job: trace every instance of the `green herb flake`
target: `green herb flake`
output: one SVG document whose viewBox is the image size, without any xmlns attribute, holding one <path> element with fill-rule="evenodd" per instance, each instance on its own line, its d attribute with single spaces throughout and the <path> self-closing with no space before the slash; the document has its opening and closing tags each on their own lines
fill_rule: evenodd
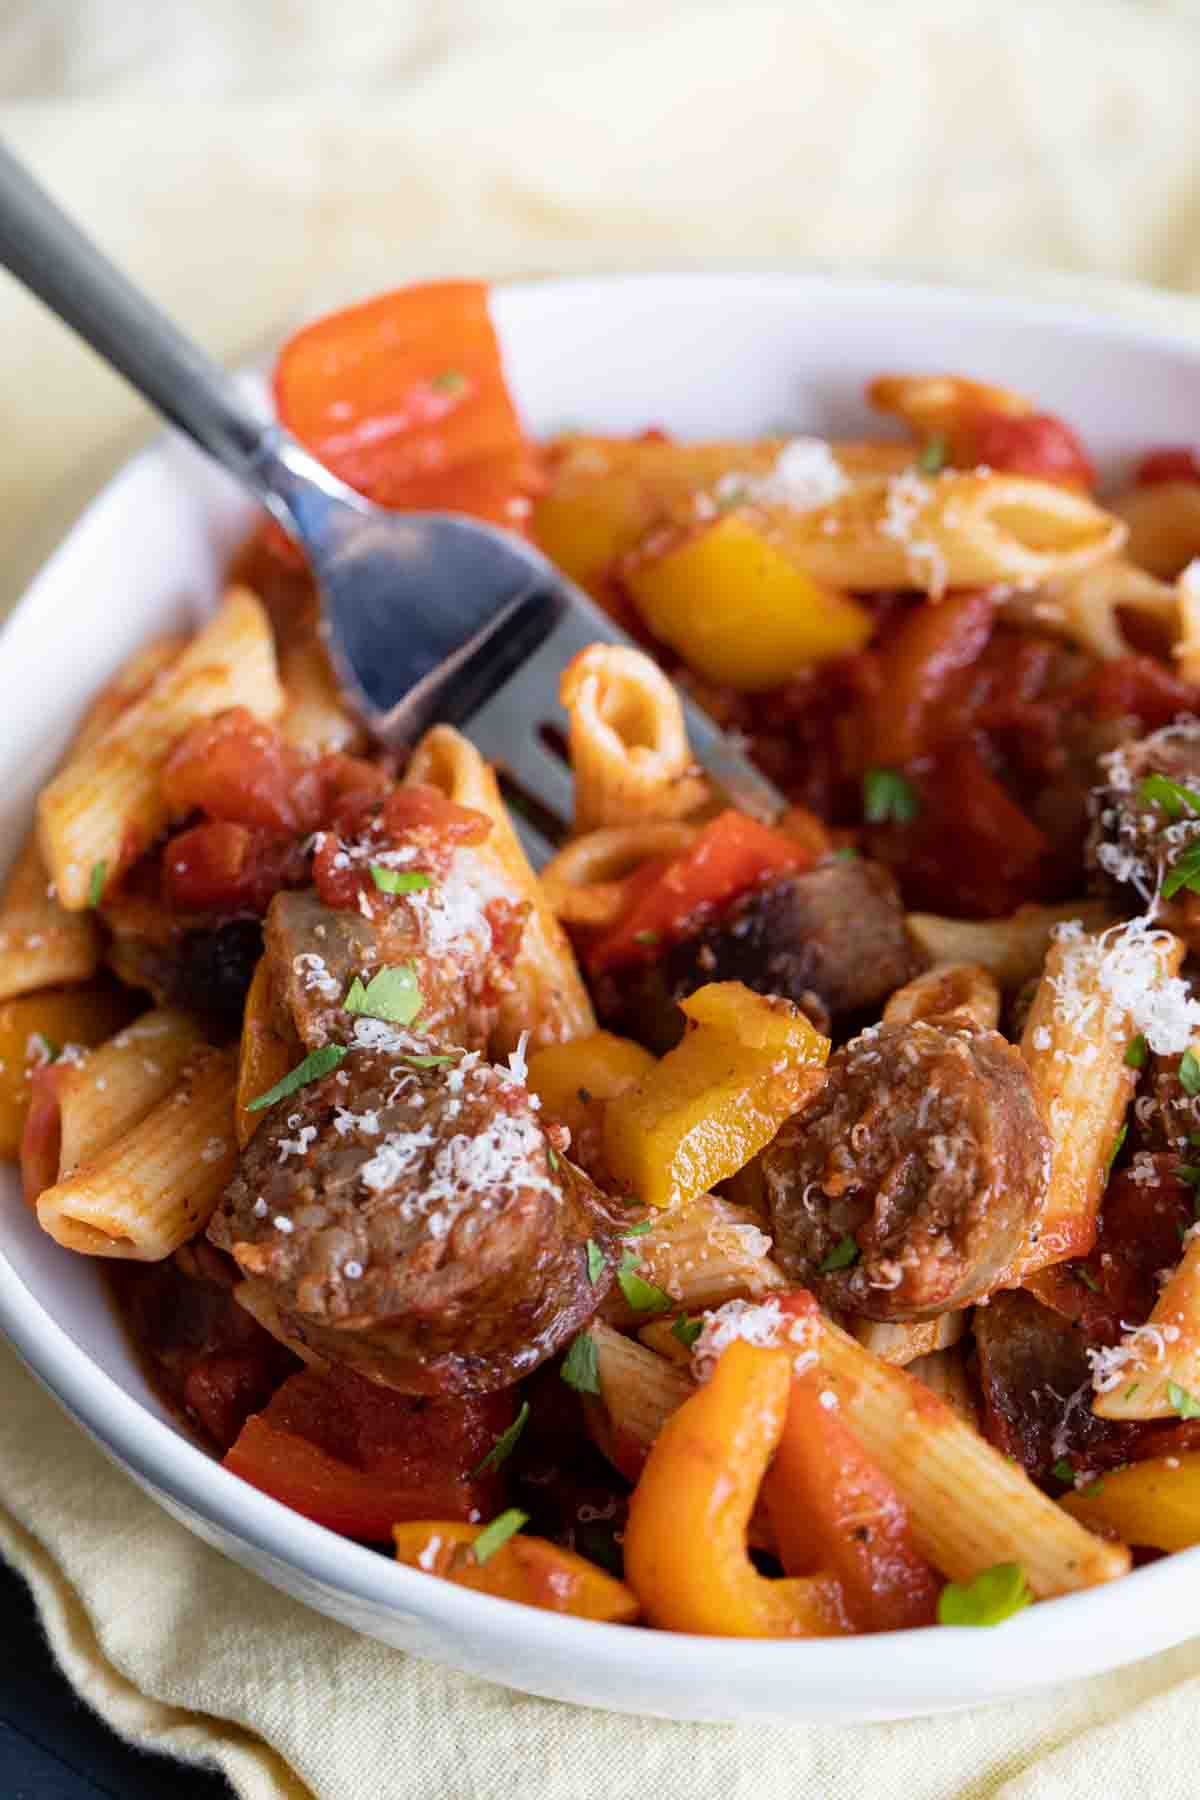
<svg viewBox="0 0 1200 1800">
<path fill-rule="evenodd" d="M 607 1259 L 602 1249 L 593 1239 L 589 1238 L 586 1245 L 587 1270 L 589 1283 L 594 1286 L 597 1282 L 607 1265 Z"/>
<path fill-rule="evenodd" d="M 647 947 L 656 945 L 661 942 L 661 934 L 658 930 L 647 929 L 634 933 L 634 942 Z"/>
<path fill-rule="evenodd" d="M 553 1145 L 547 1144 L 546 1151 L 549 1166 L 552 1171 L 557 1171 L 559 1164 L 559 1159 L 558 1154 Z"/>
<path fill-rule="evenodd" d="M 1110 1150 L 1105 1167 L 1105 1177 L 1106 1183 L 1110 1176 L 1116 1159 L 1127 1138 L 1128 1132 L 1128 1124 L 1122 1124 Z"/>
<path fill-rule="evenodd" d="M 690 1350 L 703 1331 L 703 1323 L 699 1319 L 691 1320 L 686 1313 L 680 1313 L 671 1326 L 671 1335 Z"/>
<path fill-rule="evenodd" d="M 1131 1399 L 1136 1393 L 1141 1383 L 1135 1381 L 1125 1390 L 1125 1400 Z"/>
<path fill-rule="evenodd" d="M 323 1077 L 337 1067 L 347 1054 L 345 1047 L 334 1045 L 325 1045 L 313 1051 L 271 1088 L 248 1103 L 246 1110 L 257 1111 L 268 1107 L 296 1092 L 307 1084 Z"/>
<path fill-rule="evenodd" d="M 1075 1476 L 1074 1470 L 1070 1462 L 1064 1457 L 1060 1457 L 1054 1463 L 1052 1472 L 1056 1479 L 1064 1483 L 1073 1484 Z"/>
<path fill-rule="evenodd" d="M 916 818 L 920 810 L 920 802 L 916 790 L 903 774 L 894 769 L 879 767 L 865 771 L 862 787 L 864 818 L 868 823 L 879 824 L 891 821 L 900 824 L 908 824 Z"/>
<path fill-rule="evenodd" d="M 561 1378 L 579 1393 L 599 1395 L 600 1391 L 596 1343 L 590 1332 L 584 1331 L 576 1336 L 565 1356 L 560 1369 Z"/>
<path fill-rule="evenodd" d="M 1200 1402 L 1187 1390 L 1173 1381 L 1167 1381 L 1167 1400 L 1181 1419 L 1188 1419 L 1200 1417 Z"/>
<path fill-rule="evenodd" d="M 1087 1486 L 1079 1490 L 1080 1498 L 1091 1498 L 1101 1493 L 1104 1485 L 1103 1478 L 1098 1478 Z"/>
<path fill-rule="evenodd" d="M 423 1000 L 413 963 L 406 963 L 384 968 L 364 986 L 359 977 L 355 977 L 343 1003 L 344 1010 L 369 1016 L 402 1026 L 410 1025 L 420 1012 Z"/>
<path fill-rule="evenodd" d="M 1189 811 L 1200 816 L 1200 794 L 1160 773 L 1152 773 L 1142 780 L 1137 790 L 1137 798 L 1144 803 L 1157 805 L 1172 819 L 1180 819 Z"/>
<path fill-rule="evenodd" d="M 940 1594 L 937 1611 L 939 1624 L 978 1627 L 997 1625 L 1029 1605 L 1032 1598 L 1022 1566 L 1017 1563 L 1001 1563 L 982 1571 L 967 1583 L 948 1582 Z"/>
<path fill-rule="evenodd" d="M 530 1415 L 530 1404 L 526 1399 L 510 1426 L 496 1440 L 492 1447 L 469 1474 L 471 1480 L 488 1471 L 497 1470 L 511 1455 L 525 1427 Z"/>
<path fill-rule="evenodd" d="M 1124 1058 L 1124 1062 L 1127 1067 L 1140 1070 L 1145 1066 L 1148 1056 L 1148 1049 L 1145 1035 L 1139 1032 L 1131 1041 L 1126 1050 Z"/>
<path fill-rule="evenodd" d="M 642 1236 L 651 1231 L 655 1221 L 651 1218 L 646 1218 L 625 1229 L 621 1235 L 625 1238 Z"/>
<path fill-rule="evenodd" d="M 1095 1293 L 1100 1293 L 1100 1285 L 1090 1271 L 1080 1265 L 1075 1271 L 1078 1278 L 1089 1290 Z"/>
<path fill-rule="evenodd" d="M 509 1508 L 500 1514 L 481 1531 L 474 1541 L 472 1548 L 475 1563 L 480 1566 L 487 1562 L 507 1541 L 528 1523 L 529 1514 L 516 1508 Z"/>
<path fill-rule="evenodd" d="M 1200 1092 L 1200 1060 L 1190 1047 L 1182 1057 L 1178 1072 L 1180 1081 L 1186 1093 L 1193 1097 Z"/>
<path fill-rule="evenodd" d="M 44 1066 L 57 1062 L 62 1054 L 62 1047 L 43 1032 L 38 1032 L 33 1035 L 39 1040 L 44 1058 Z"/>
<path fill-rule="evenodd" d="M 400 1059 L 413 1068 L 426 1069 L 443 1066 L 454 1061 L 456 1057 L 451 1053 L 414 1053 L 400 1052 Z"/>
<path fill-rule="evenodd" d="M 1200 1166 L 1181 1164 L 1176 1167 L 1175 1174 L 1178 1180 L 1192 1187 L 1200 1187 Z"/>
<path fill-rule="evenodd" d="M 1200 844 L 1193 844 L 1178 856 L 1165 876 L 1162 887 L 1163 898 L 1170 899 L 1184 887 L 1194 892 L 1200 889 Z"/>
<path fill-rule="evenodd" d="M 423 891 L 432 886 L 433 876 L 426 870 L 394 870 L 378 863 L 370 863 L 369 869 L 374 885 L 381 891 L 392 895 Z"/>
<path fill-rule="evenodd" d="M 87 906 L 93 910 L 99 906 L 103 893 L 108 867 L 106 860 L 99 860 L 92 864 L 87 893 Z"/>
<path fill-rule="evenodd" d="M 861 854 L 854 845 L 844 845 L 835 849 L 832 854 L 834 860 L 850 861 L 858 859 Z"/>
<path fill-rule="evenodd" d="M 445 393 L 459 393 L 467 386 L 467 378 L 463 371 L 455 368 L 448 368 L 433 377 L 430 384 L 435 391 Z"/>
<path fill-rule="evenodd" d="M 819 1266 L 819 1272 L 823 1273 L 836 1271 L 850 1266 L 858 1260 L 861 1253 L 859 1245 L 853 1235 L 847 1234 L 833 1248 L 826 1256 Z"/>
<path fill-rule="evenodd" d="M 944 435 L 936 432 L 928 438 L 922 448 L 917 460 L 918 469 L 925 475 L 936 475 L 945 468 L 948 458 L 948 447 Z"/>
<path fill-rule="evenodd" d="M 623 1255 L 617 1274 L 618 1284 L 627 1303 L 632 1310 L 639 1313 L 658 1313 L 670 1311 L 674 1303 L 669 1295 L 658 1286 L 645 1280 L 637 1271 L 638 1259 L 636 1253 L 626 1250 Z"/>
</svg>

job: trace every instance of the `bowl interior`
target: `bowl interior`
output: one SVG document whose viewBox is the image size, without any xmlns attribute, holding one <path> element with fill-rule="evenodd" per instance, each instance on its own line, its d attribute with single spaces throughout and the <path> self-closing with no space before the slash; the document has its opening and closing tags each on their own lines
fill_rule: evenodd
<svg viewBox="0 0 1200 1800">
<path fill-rule="evenodd" d="M 1070 311 L 890 284 L 768 276 L 670 276 L 516 285 L 497 292 L 495 310 L 515 390 L 528 424 L 539 434 L 571 425 L 619 432 L 658 424 L 682 436 L 749 434 L 766 430 L 845 434 L 881 430 L 861 399 L 865 381 L 882 370 L 951 370 L 1023 389 L 1078 428 L 1110 480 L 1148 444 L 1192 440 L 1200 413 L 1200 348 Z M 0 716 L 0 864 L 10 860 L 28 828 L 32 802 L 91 694 L 137 645 L 211 604 L 229 554 L 253 512 L 230 482 L 179 440 L 168 438 L 133 460 L 78 523 L 0 635 L 7 703 Z M 681 1713 L 682 1704 L 652 1688 L 670 1641 L 624 1635 L 621 1660 L 634 1671 L 628 1700 L 588 1687 L 587 1645 L 611 1638 L 611 1630 L 537 1619 L 374 1560 L 379 1576 L 367 1578 L 366 1554 L 286 1514 L 192 1452 L 141 1376 L 94 1265 L 53 1245 L 23 1206 L 11 1170 L 0 1172 L 5 1224 L 0 1262 L 0 1322 L 88 1427 L 194 1514 L 271 1547 L 281 1561 L 319 1560 L 328 1583 L 377 1592 L 384 1607 L 406 1602 L 465 1631 L 497 1617 L 511 1619 L 498 1638 L 534 1634 L 573 1649 L 577 1698 Z M 1112 1664 L 1188 1636 L 1191 1590 L 1200 1588 L 1200 1561 L 1194 1552 L 1165 1570 L 1147 1570 L 1104 1593 L 1058 1603 L 993 1634 L 924 1634 L 954 1640 L 957 1678 L 936 1694 L 925 1679 L 941 1654 L 912 1640 L 911 1677 L 897 1710 L 920 1711 Z M 729 1712 L 763 1710 L 733 1671 L 754 1671 L 760 1690 L 765 1656 L 803 1656 L 816 1681 L 817 1656 L 847 1679 L 876 1666 L 879 1642 L 728 1648 Z M 538 1687 L 512 1674 L 499 1655 L 485 1672 Z M 841 1716 L 868 1716 L 870 1704 L 850 1701 Z M 711 1661 L 727 1649 L 711 1641 L 697 1650 Z M 1102 1615 L 1109 1644 L 1098 1648 L 1094 1623 Z M 111 1384 L 141 1410 L 122 1409 Z M 804 1711 L 803 1686 L 787 1711 Z"/>
</svg>

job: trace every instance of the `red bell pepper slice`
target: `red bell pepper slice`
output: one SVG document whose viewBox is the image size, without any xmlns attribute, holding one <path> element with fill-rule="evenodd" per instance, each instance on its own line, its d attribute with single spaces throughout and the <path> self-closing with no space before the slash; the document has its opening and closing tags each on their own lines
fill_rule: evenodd
<svg viewBox="0 0 1200 1800">
<path fill-rule="evenodd" d="M 1095 481 L 1094 468 L 1077 434 L 1059 418 L 1045 414 L 1012 415 L 982 412 L 971 421 L 975 462 L 996 471 L 1074 487 L 1091 488 Z"/>
<path fill-rule="evenodd" d="M 1194 448 L 1190 446 L 1163 446 L 1146 453 L 1135 466 L 1134 481 L 1137 486 L 1149 486 L 1178 481 L 1200 482 L 1200 461 Z"/>
<path fill-rule="evenodd" d="M 507 387 L 488 307 L 488 287 L 480 282 L 443 282 L 406 287 L 326 317 L 298 332 L 280 352 L 273 380 L 281 421 L 333 471 L 359 491 L 386 508 L 465 511 L 517 530 L 528 516 L 537 468 Z"/>
<path fill-rule="evenodd" d="M 397 1394 L 344 1371 L 304 1371 L 288 1378 L 263 1411 L 249 1418 L 224 1460 L 224 1466 L 294 1510 L 346 1536 L 370 1542 L 385 1542 L 396 1522 L 434 1517 L 469 1521 L 492 1516 L 502 1502 L 502 1486 L 494 1475 L 470 1475 L 512 1419 L 512 1392 L 471 1400 L 428 1400 Z"/>
<path fill-rule="evenodd" d="M 585 957 L 594 975 L 620 964 L 652 960 L 666 943 L 683 934 L 697 916 L 713 910 L 774 876 L 813 866 L 814 855 L 804 844 L 776 832 L 731 808 L 708 822 L 690 846 L 658 873 L 636 895 L 625 916 L 588 949 Z"/>
</svg>

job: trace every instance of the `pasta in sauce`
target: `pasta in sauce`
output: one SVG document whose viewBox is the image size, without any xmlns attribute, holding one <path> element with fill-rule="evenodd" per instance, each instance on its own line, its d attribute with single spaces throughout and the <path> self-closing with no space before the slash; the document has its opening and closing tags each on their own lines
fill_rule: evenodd
<svg viewBox="0 0 1200 1800">
<path fill-rule="evenodd" d="M 639 649 L 594 645 L 562 673 L 563 745 L 575 779 L 575 815 L 540 878 L 523 855 L 495 774 L 459 732 L 436 726 L 401 767 L 370 752 L 324 661 L 308 580 L 270 524 L 242 549 L 219 610 L 193 637 L 148 646 L 100 695 L 56 776 L 0 899 L 0 1119 L 38 1221 L 68 1252 L 104 1258 L 153 1380 L 230 1470 L 310 1517 L 434 1576 L 581 1617 L 708 1633 L 795 1638 L 1000 1619 L 1200 1539 L 1200 764 L 1200 466 L 1172 446 L 1145 457 L 1130 492 L 1106 496 L 1076 433 L 1028 397 L 951 375 L 880 375 L 868 397 L 891 421 L 877 441 L 676 444 L 662 431 L 529 442 L 508 393 L 483 287 L 450 282 L 402 290 L 303 329 L 280 354 L 275 390 L 282 417 L 344 478 L 389 506 L 452 506 L 529 533 L 630 630 Z M 769 825 L 736 812 L 691 759 L 679 690 L 695 695 L 784 791 L 788 809 Z"/>
</svg>

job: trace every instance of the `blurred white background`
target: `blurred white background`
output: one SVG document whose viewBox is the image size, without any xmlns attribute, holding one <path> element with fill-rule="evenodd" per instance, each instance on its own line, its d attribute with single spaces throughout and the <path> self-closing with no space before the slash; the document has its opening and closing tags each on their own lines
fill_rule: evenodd
<svg viewBox="0 0 1200 1800">
<path fill-rule="evenodd" d="M 702 264 L 837 264 L 941 274 L 1036 289 L 1135 279 L 1200 289 L 1200 0 L 977 0 L 797 0 L 796 4 L 687 0 L 4 0 L 0 8 L 0 129 L 67 204 L 216 353 L 240 356 L 313 306 L 419 274 Z M 146 419 L 135 400 L 7 280 L 0 277 L 0 601 L 11 597 L 60 524 Z"/>
</svg>

